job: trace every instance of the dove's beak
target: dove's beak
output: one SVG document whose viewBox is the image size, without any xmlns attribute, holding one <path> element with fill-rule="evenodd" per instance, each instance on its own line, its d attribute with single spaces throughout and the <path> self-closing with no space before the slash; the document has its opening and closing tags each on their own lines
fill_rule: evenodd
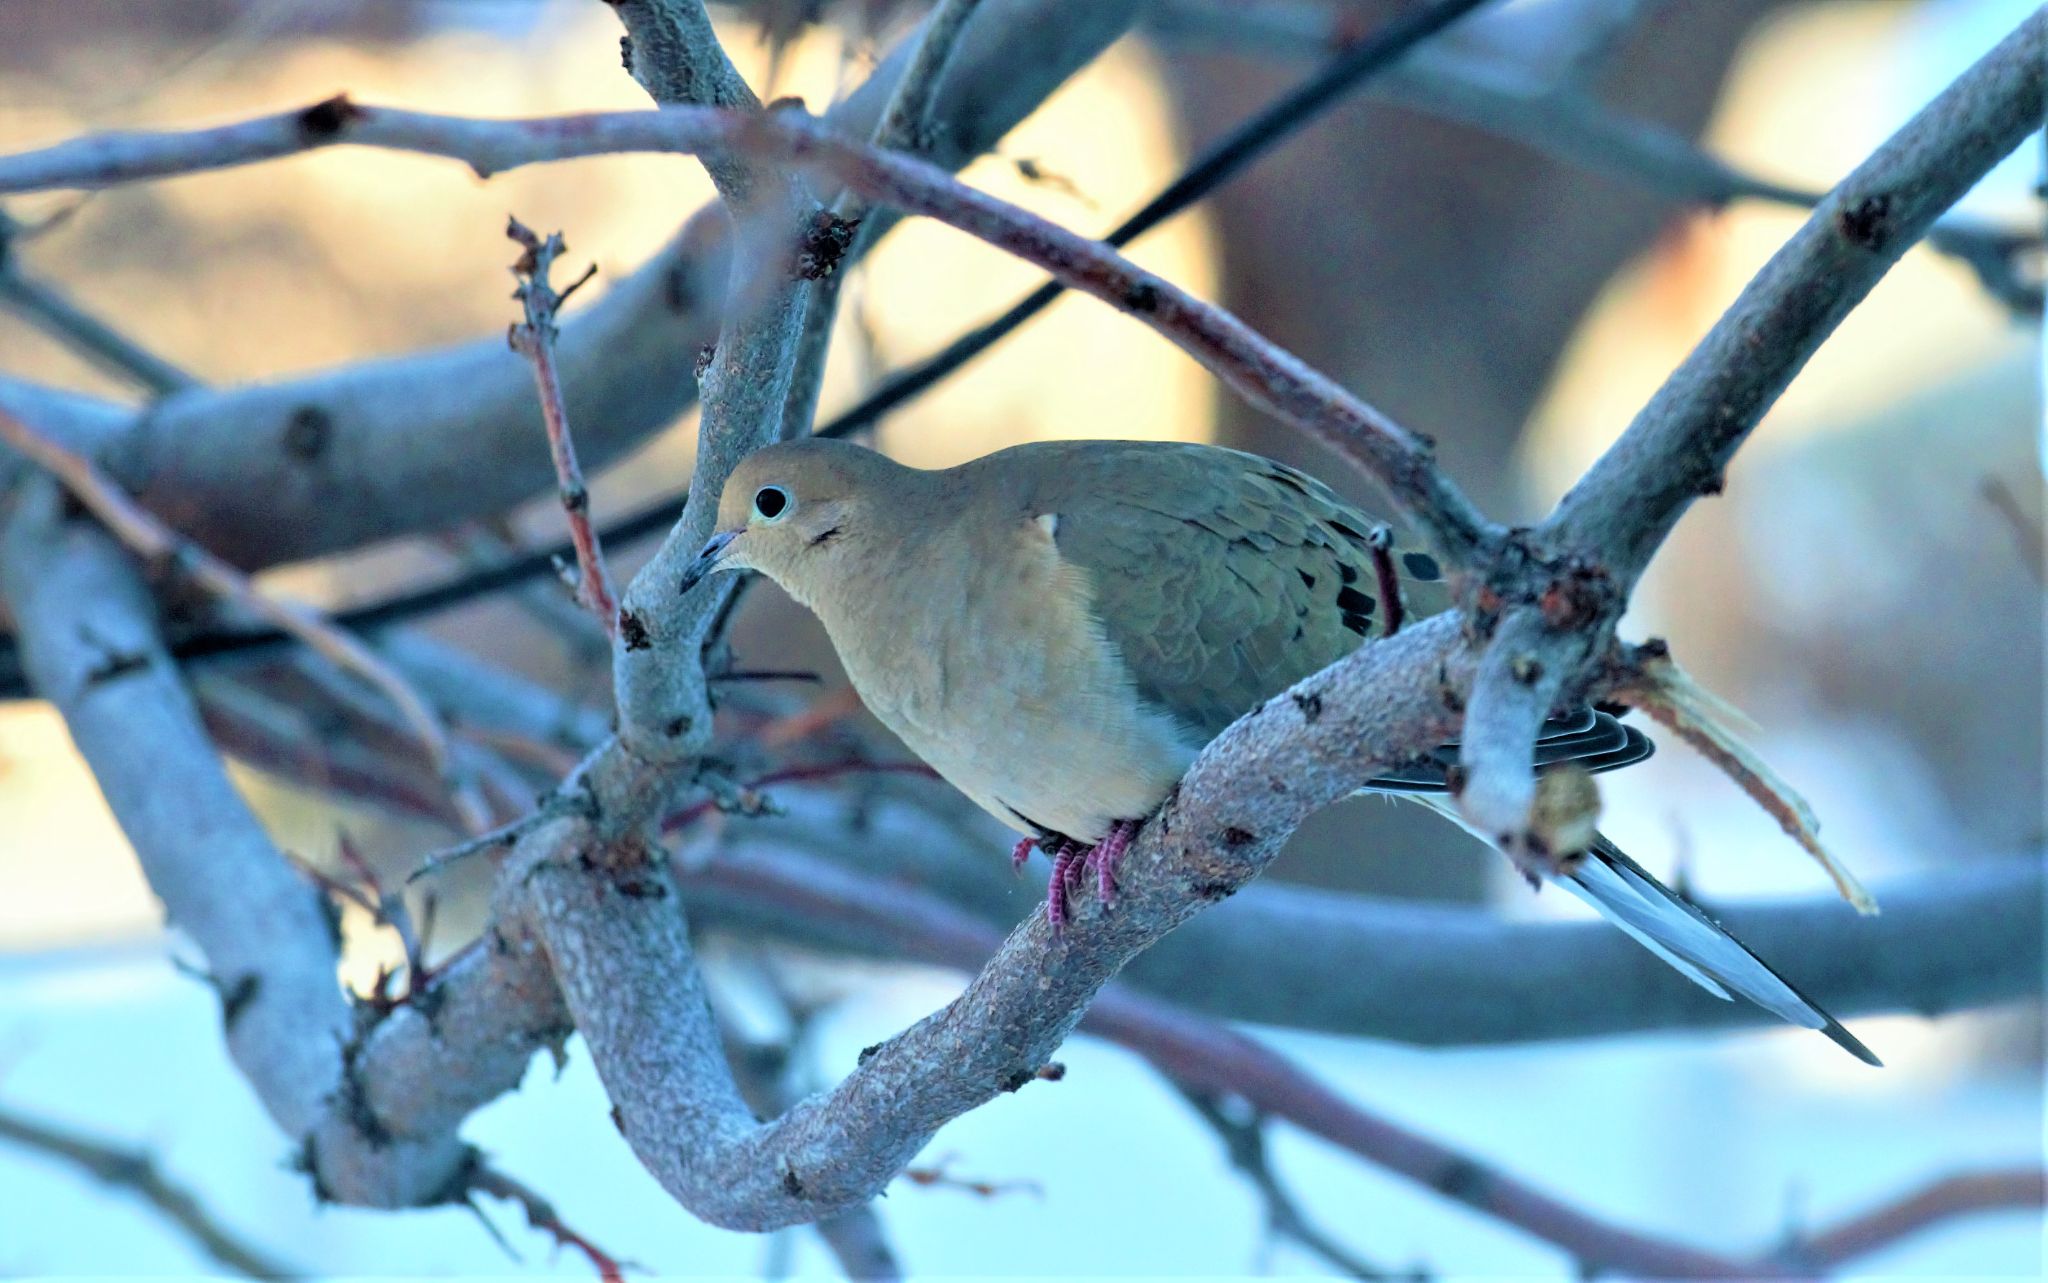
<svg viewBox="0 0 2048 1283">
<path fill-rule="evenodd" d="M 740 534 L 739 530 L 715 533 L 706 543 L 698 556 L 684 571 L 679 583 L 679 594 L 686 593 L 705 577 L 717 570 L 730 544 Z"/>
</svg>

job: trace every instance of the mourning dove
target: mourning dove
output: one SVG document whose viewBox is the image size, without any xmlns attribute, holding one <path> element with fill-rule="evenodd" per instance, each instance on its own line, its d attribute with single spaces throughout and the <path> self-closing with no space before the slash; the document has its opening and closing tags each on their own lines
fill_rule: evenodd
<svg viewBox="0 0 2048 1283">
<path fill-rule="evenodd" d="M 1087 872 L 1109 900 L 1117 858 L 1209 740 L 1236 718 L 1383 632 L 1399 612 L 1426 616 L 1450 605 L 1440 568 L 1426 552 L 1398 547 L 1385 529 L 1303 472 L 1250 454 L 1197 444 L 1094 441 L 1024 444 L 946 470 L 914 470 L 854 444 L 815 439 L 769 446 L 742 461 L 723 489 L 716 532 L 681 581 L 684 592 L 713 570 L 758 570 L 820 618 L 857 692 L 875 715 L 951 784 L 1024 837 L 1014 855 L 1020 863 L 1035 843 L 1055 861 L 1045 911 L 1058 929 L 1073 885 Z M 1876 1063 L 1855 1038 L 1704 915 L 1585 824 L 1584 855 L 1546 871 L 1688 977 L 1724 1000 L 1736 992 Z M 1551 722 L 1538 749 L 1538 766 L 1602 771 L 1647 757 L 1649 741 L 1605 712 L 1587 711 Z M 1444 799 L 1453 746 L 1369 786 L 1425 800 L 1456 819 Z M 1381 600 L 1380 570 L 1398 583 L 1399 604 Z"/>
</svg>

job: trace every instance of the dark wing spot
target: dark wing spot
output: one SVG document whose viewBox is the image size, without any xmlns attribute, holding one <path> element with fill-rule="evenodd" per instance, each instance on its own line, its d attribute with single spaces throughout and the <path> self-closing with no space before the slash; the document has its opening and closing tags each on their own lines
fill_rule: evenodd
<svg viewBox="0 0 2048 1283">
<path fill-rule="evenodd" d="M 1298 569 L 1297 572 L 1300 578 L 1306 587 L 1310 589 L 1314 588 L 1317 581 L 1315 576 L 1306 570 Z"/>
<path fill-rule="evenodd" d="M 1367 617 L 1355 614 L 1344 614 L 1342 618 L 1342 623 L 1345 628 L 1362 637 L 1370 635 L 1371 629 L 1371 622 Z"/>
<path fill-rule="evenodd" d="M 1304 639 L 1305 633 L 1304 627 L 1300 624 L 1296 625 L 1291 641 L 1298 642 Z"/>
<path fill-rule="evenodd" d="M 1364 543 L 1368 538 L 1367 534 L 1352 527 L 1340 519 L 1332 518 L 1328 523 L 1331 528 L 1348 539 L 1356 543 Z"/>
<path fill-rule="evenodd" d="M 1351 584 L 1357 580 L 1359 572 L 1355 567 L 1340 562 L 1338 567 L 1340 580 L 1344 584 Z"/>
<path fill-rule="evenodd" d="M 1361 616 L 1370 616 L 1373 612 L 1376 604 L 1374 598 L 1350 587 L 1344 587 L 1337 596 L 1336 602 L 1340 609 L 1348 614 L 1355 614 Z"/>
<path fill-rule="evenodd" d="M 1440 579 L 1442 574 L 1440 566 L 1434 558 L 1424 553 L 1409 552 L 1402 555 L 1402 565 L 1409 576 L 1420 581 L 1434 581 Z"/>
</svg>

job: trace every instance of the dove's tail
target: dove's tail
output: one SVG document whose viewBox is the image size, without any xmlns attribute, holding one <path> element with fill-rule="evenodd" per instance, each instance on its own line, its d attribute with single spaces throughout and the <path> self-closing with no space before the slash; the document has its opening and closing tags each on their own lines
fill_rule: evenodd
<svg viewBox="0 0 2048 1283">
<path fill-rule="evenodd" d="M 1866 1064 L 1882 1065 L 1876 1056 L 1838 1022 L 1696 906 L 1666 886 L 1606 838 L 1597 834 L 1592 847 L 1555 880 L 1682 974 L 1718 998 L 1730 1000 L 1736 993 L 1795 1025 L 1819 1031 Z M 1411 791 L 1404 794 L 1471 830 L 1448 796 Z"/>
<path fill-rule="evenodd" d="M 1737 993 L 1793 1024 L 1820 1031 L 1859 1060 L 1876 1067 L 1882 1062 L 1838 1022 L 1696 906 L 1668 888 L 1603 836 L 1598 838 L 1580 861 L 1558 879 L 1564 886 L 1665 961 L 1715 996 L 1726 999 Z"/>
</svg>

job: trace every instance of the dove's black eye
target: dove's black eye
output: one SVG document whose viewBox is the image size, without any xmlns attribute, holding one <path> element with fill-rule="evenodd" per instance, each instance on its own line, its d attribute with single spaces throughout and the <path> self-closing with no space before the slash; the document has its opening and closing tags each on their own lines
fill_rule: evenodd
<svg viewBox="0 0 2048 1283">
<path fill-rule="evenodd" d="M 763 520 L 773 521 L 781 517 L 788 511 L 791 502 L 787 491 L 777 486 L 767 486 L 756 492 L 753 503 L 755 514 Z"/>
</svg>

